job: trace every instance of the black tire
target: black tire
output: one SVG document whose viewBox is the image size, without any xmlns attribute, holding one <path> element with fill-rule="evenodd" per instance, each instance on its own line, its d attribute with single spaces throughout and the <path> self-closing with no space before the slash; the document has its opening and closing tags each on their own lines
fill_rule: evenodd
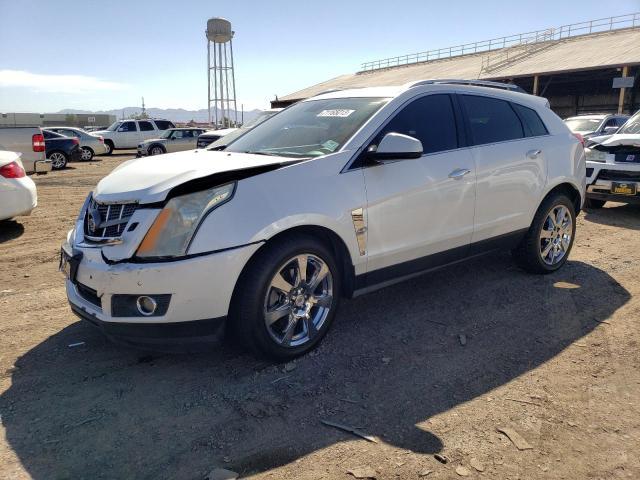
<svg viewBox="0 0 640 480">
<path fill-rule="evenodd" d="M 147 151 L 149 156 L 159 155 L 162 154 L 166 153 L 166 149 L 161 145 L 157 144 L 154 144 L 149 147 Z"/>
<path fill-rule="evenodd" d="M 67 166 L 68 160 L 68 155 L 61 151 L 52 151 L 47 154 L 47 158 L 52 161 L 52 170 L 59 170 L 63 169 Z"/>
<path fill-rule="evenodd" d="M 526 235 L 519 244 L 512 252 L 515 262 L 527 272 L 538 274 L 549 274 L 561 268 L 566 262 L 572 248 L 575 237 L 576 219 L 575 209 L 572 201 L 563 193 L 559 192 L 555 192 L 546 197 L 541 204 Z M 541 232 L 550 211 L 559 206 L 563 206 L 568 209 L 572 223 L 571 236 L 569 246 L 564 255 L 557 263 L 550 265 L 543 260 L 540 249 L 541 237 Z"/>
<path fill-rule="evenodd" d="M 230 329 L 239 343 L 258 355 L 263 355 L 281 361 L 292 359 L 310 351 L 320 342 L 330 327 L 339 305 L 341 288 L 341 275 L 332 250 L 313 237 L 305 234 L 291 234 L 263 247 L 250 262 L 241 276 L 234 292 L 229 319 Z M 289 259 L 301 254 L 309 254 L 322 260 L 329 269 L 332 283 L 332 298 L 328 312 L 321 325 L 305 343 L 295 346 L 285 346 L 275 340 L 266 325 L 265 306 L 267 295 L 272 295 L 271 281 Z"/>
<path fill-rule="evenodd" d="M 114 150 L 114 145 L 112 141 L 110 140 L 106 140 L 105 139 L 104 144 L 107 148 L 107 153 L 106 151 L 104 155 L 112 155 L 112 154 Z"/>
<path fill-rule="evenodd" d="M 597 199 L 587 198 L 584 204 L 584 208 L 591 209 L 599 209 L 603 207 L 605 205 L 606 201 Z"/>
<path fill-rule="evenodd" d="M 94 151 L 89 147 L 82 147 L 81 150 L 81 161 L 90 161 L 92 160 L 94 155 Z M 89 158 L 84 158 L 85 156 Z"/>
</svg>

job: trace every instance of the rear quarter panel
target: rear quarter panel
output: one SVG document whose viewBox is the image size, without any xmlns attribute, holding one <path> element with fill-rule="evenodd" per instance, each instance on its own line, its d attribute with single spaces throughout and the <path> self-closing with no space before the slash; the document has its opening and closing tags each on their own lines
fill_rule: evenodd
<svg viewBox="0 0 640 480">
<path fill-rule="evenodd" d="M 547 169 L 548 173 L 546 187 L 543 193 L 543 198 L 554 188 L 559 185 L 565 183 L 571 184 L 580 194 L 581 202 L 584 202 L 586 187 L 586 160 L 583 146 L 571 132 L 563 121 L 553 112 L 549 109 L 542 109 L 538 111 L 550 132 L 551 140 L 548 147 L 548 153 L 545 157 L 548 165 Z"/>
</svg>

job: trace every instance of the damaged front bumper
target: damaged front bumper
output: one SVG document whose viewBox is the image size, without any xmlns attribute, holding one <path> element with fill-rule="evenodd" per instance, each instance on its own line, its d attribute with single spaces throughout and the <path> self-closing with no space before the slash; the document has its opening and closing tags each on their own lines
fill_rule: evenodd
<svg viewBox="0 0 640 480">
<path fill-rule="evenodd" d="M 251 245 L 190 258 L 154 263 L 121 262 L 116 264 L 107 263 L 101 252 L 102 247 L 77 246 L 67 242 L 62 247 L 62 257 L 70 257 L 77 262 L 74 268 L 65 269 L 61 261 L 61 269 L 66 270 L 66 292 L 72 311 L 81 318 L 100 328 L 108 337 L 121 343 L 164 350 L 172 346 L 194 346 L 218 342 L 223 336 L 231 299 L 236 282 L 244 266 L 260 245 Z M 149 301 L 153 309 L 141 308 L 145 301 Z"/>
</svg>

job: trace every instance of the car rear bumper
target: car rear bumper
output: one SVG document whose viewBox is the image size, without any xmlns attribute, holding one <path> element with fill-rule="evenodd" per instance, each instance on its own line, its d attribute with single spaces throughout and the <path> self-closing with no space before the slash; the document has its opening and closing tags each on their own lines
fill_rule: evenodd
<svg viewBox="0 0 640 480">
<path fill-rule="evenodd" d="M 82 157 L 82 153 L 80 147 L 76 148 L 74 148 L 69 154 L 69 161 L 76 162 L 81 161 Z"/>
<path fill-rule="evenodd" d="M 87 146 L 93 150 L 94 151 L 94 155 L 103 155 L 107 153 L 107 149 L 104 143 L 100 142 L 98 143 L 93 143 Z"/>
<path fill-rule="evenodd" d="M 46 160 L 42 161 L 36 161 L 34 165 L 34 173 L 38 174 L 42 174 L 50 172 L 52 169 L 52 164 L 50 160 Z"/>
</svg>

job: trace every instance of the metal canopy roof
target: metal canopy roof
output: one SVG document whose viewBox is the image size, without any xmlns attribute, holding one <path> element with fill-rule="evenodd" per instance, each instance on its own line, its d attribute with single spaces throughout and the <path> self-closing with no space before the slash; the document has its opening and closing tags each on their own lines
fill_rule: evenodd
<svg viewBox="0 0 640 480">
<path fill-rule="evenodd" d="M 529 45 L 523 45 L 474 54 L 469 54 L 445 59 L 378 69 L 343 75 L 279 98 L 277 102 L 289 102 L 310 97 L 330 89 L 336 89 L 399 85 L 422 79 L 449 78 L 482 79 L 502 79 L 574 71 L 640 65 L 640 27 L 634 27 L 601 33 L 595 33 L 538 43 L 544 46 L 528 53 Z M 497 55 L 508 50 L 514 60 L 499 68 L 486 71 L 487 56 Z"/>
</svg>

